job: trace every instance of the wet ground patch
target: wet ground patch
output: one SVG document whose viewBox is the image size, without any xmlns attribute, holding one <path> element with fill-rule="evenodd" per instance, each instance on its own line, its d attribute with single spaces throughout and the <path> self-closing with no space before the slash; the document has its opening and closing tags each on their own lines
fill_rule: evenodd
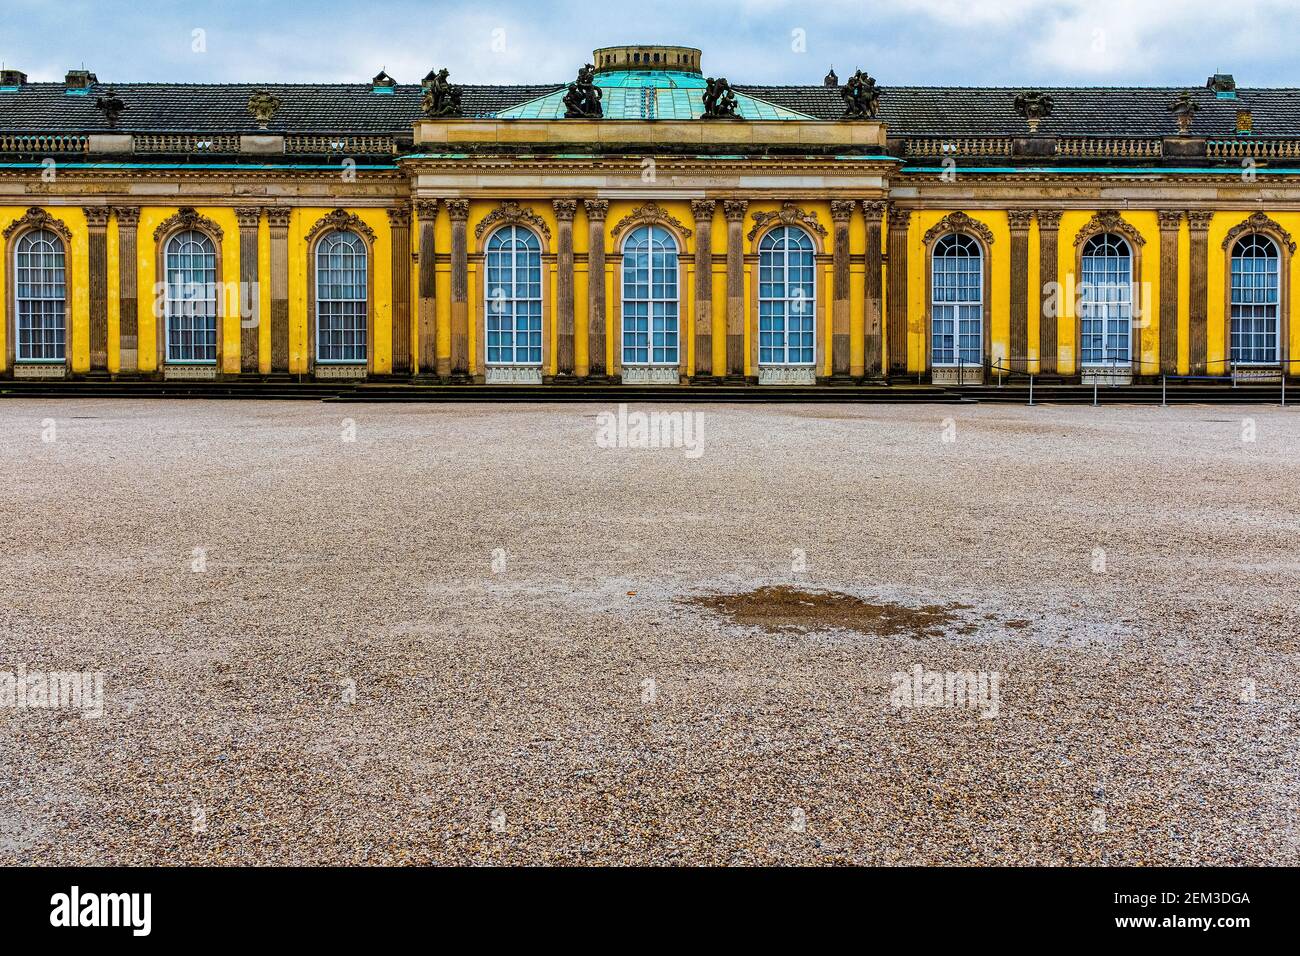
<svg viewBox="0 0 1300 956">
<path fill-rule="evenodd" d="M 961 620 L 957 612 L 964 609 L 963 605 L 913 607 L 891 602 L 870 602 L 846 593 L 826 591 L 807 591 L 787 586 L 769 586 L 742 593 L 697 596 L 690 602 L 718 613 L 737 624 L 758 627 L 770 633 L 808 633 L 833 630 L 847 630 L 870 636 L 923 638 L 942 635 Z"/>
</svg>

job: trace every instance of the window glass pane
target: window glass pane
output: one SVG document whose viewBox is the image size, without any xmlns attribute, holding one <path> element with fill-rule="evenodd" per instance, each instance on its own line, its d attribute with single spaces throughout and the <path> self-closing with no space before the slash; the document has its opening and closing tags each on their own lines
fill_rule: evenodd
<svg viewBox="0 0 1300 956">
<path fill-rule="evenodd" d="M 759 365 L 814 365 L 816 352 L 815 343 L 815 253 L 811 237 L 799 227 L 783 226 L 769 231 L 759 243 Z"/>
<path fill-rule="evenodd" d="M 184 363 L 215 363 L 217 352 L 218 289 L 216 283 L 216 251 L 212 240 L 205 234 L 195 230 L 188 230 L 170 237 L 165 247 L 164 259 L 165 265 L 166 361 Z"/>
<path fill-rule="evenodd" d="M 338 231 L 327 234 L 319 241 L 316 251 L 317 334 L 316 357 L 317 362 L 363 364 L 367 361 L 368 333 L 368 283 L 367 248 L 360 237 L 350 231 Z"/>
<path fill-rule="evenodd" d="M 962 233 L 950 233 L 936 241 L 931 252 L 931 366 L 983 365 L 983 265 L 981 248 L 976 240 Z"/>
<path fill-rule="evenodd" d="M 623 243 L 622 296 L 623 310 L 622 365 L 660 365 L 675 366 L 679 364 L 678 282 L 679 270 L 678 246 L 671 233 L 661 227 L 648 225 L 635 228 Z"/>
<path fill-rule="evenodd" d="M 15 290 L 15 357 L 17 361 L 61 362 L 66 360 L 66 275 L 64 246 L 58 236 L 47 230 L 35 230 L 21 235 L 15 246 L 14 276 Z"/>
<path fill-rule="evenodd" d="M 485 308 L 486 358 L 488 364 L 541 366 L 542 359 L 541 245 L 536 235 L 521 225 L 502 226 L 490 236 L 485 248 L 486 256 Z"/>
</svg>

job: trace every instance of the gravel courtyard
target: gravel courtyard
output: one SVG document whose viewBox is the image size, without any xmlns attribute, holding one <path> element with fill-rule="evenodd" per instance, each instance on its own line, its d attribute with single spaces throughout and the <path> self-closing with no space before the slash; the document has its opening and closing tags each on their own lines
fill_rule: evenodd
<svg viewBox="0 0 1300 956">
<path fill-rule="evenodd" d="M 1274 407 L 660 406 L 655 411 L 698 411 L 698 449 L 600 447 L 603 406 L 407 405 L 185 401 L 0 401 L 0 671 L 103 671 L 103 716 L 89 719 L 70 709 L 0 708 L 0 864 L 364 863 L 983 864 L 1300 863 L 1300 411 Z M 922 671 L 997 674 L 998 713 L 959 706 L 898 706 L 895 676 Z"/>
</svg>

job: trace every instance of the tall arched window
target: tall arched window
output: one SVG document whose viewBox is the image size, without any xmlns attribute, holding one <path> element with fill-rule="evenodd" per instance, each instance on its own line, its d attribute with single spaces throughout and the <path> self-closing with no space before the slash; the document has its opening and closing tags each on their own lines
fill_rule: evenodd
<svg viewBox="0 0 1300 956">
<path fill-rule="evenodd" d="M 335 231 L 324 236 L 316 246 L 316 361 L 324 363 L 365 363 L 367 359 L 368 299 L 367 248 L 362 238 L 350 231 Z"/>
<path fill-rule="evenodd" d="M 635 229 L 628 237 L 623 247 L 622 364 L 626 366 L 647 365 L 679 365 L 678 247 L 672 235 L 660 226 L 647 225 Z"/>
<path fill-rule="evenodd" d="M 1088 239 L 1083 247 L 1079 295 L 1080 350 L 1082 366 L 1126 366 L 1131 364 L 1132 322 L 1132 256 L 1128 243 L 1121 237 L 1112 233 L 1101 233 Z"/>
<path fill-rule="evenodd" d="M 44 362 L 61 362 L 66 360 L 66 283 L 64 246 L 58 236 L 47 230 L 40 229 L 24 233 L 17 241 L 15 255 L 15 305 L 16 331 L 15 356 L 17 361 Z"/>
<path fill-rule="evenodd" d="M 490 236 L 486 246 L 485 318 L 487 363 L 497 365 L 542 365 L 542 282 L 540 241 L 532 231 L 517 225 L 507 225 L 498 229 Z"/>
<path fill-rule="evenodd" d="M 777 366 L 815 364 L 815 265 L 813 241 L 808 233 L 797 227 L 781 226 L 765 234 L 759 244 L 759 364 Z"/>
<path fill-rule="evenodd" d="M 981 247 L 975 239 L 963 233 L 952 233 L 938 238 L 932 251 L 931 366 L 983 366 L 983 267 Z"/>
<path fill-rule="evenodd" d="M 1231 312 L 1230 357 L 1233 364 L 1276 364 L 1279 360 L 1279 318 L 1280 286 L 1279 251 L 1272 239 L 1257 233 L 1252 233 L 1240 238 L 1232 252 L 1230 303 Z"/>
<path fill-rule="evenodd" d="M 185 230 L 171 237 L 165 247 L 166 293 L 166 361 L 177 363 L 215 363 L 217 356 L 218 315 L 216 253 L 212 240 L 205 234 L 196 230 Z"/>
</svg>

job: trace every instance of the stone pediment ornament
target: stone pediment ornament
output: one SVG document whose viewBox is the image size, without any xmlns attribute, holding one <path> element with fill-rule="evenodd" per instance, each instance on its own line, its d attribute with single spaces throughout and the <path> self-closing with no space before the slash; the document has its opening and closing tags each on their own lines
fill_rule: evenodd
<svg viewBox="0 0 1300 956">
<path fill-rule="evenodd" d="M 628 214 L 621 219 L 612 227 L 611 234 L 616 237 L 624 230 L 633 226 L 656 224 L 672 227 L 680 232 L 684 237 L 688 238 L 692 235 L 692 231 L 684 226 L 681 222 L 653 201 L 649 201 L 639 208 Z"/>
<path fill-rule="evenodd" d="M 966 233 L 976 235 L 987 245 L 991 245 L 994 241 L 994 235 L 989 227 L 963 212 L 958 211 L 947 215 L 926 232 L 923 238 L 923 243 L 928 245 L 940 236 L 952 233 Z"/>
<path fill-rule="evenodd" d="M 254 118 L 258 124 L 259 129 L 268 129 L 269 124 L 279 110 L 281 103 L 280 99 L 268 91 L 262 90 L 254 93 L 250 96 L 247 106 L 249 112 Z"/>
<path fill-rule="evenodd" d="M 223 237 L 224 233 L 221 227 L 214 221 L 207 217 L 200 214 L 192 207 L 181 207 L 177 213 L 164 220 L 159 224 L 154 233 L 154 241 L 159 241 L 168 233 L 174 230 L 189 229 L 196 229 L 207 232 L 215 240 L 220 241 Z"/>
<path fill-rule="evenodd" d="M 1013 107 L 1016 113 L 1027 121 L 1030 133 L 1036 133 L 1042 120 L 1051 115 L 1054 107 L 1054 98 L 1049 94 L 1038 91 L 1026 91 L 1015 96 L 1013 102 Z"/>
<path fill-rule="evenodd" d="M 762 229 L 771 223 L 779 221 L 785 225 L 799 225 L 808 229 L 823 237 L 827 236 L 827 229 L 818 221 L 815 213 L 805 211 L 791 202 L 785 202 L 778 212 L 754 212 L 751 217 L 755 224 L 747 236 L 751 242 Z"/>
<path fill-rule="evenodd" d="M 357 233 L 370 242 L 375 241 L 375 235 L 372 229 L 358 216 L 340 208 L 330 212 L 317 221 L 306 235 L 306 239 L 310 244 L 317 236 L 326 232 L 337 231 L 351 231 Z"/>
<path fill-rule="evenodd" d="M 490 229 L 502 224 L 521 224 L 529 226 L 541 234 L 549 244 L 551 237 L 551 233 L 545 221 L 530 208 L 521 207 L 516 201 L 509 200 L 504 202 L 480 221 L 475 228 L 475 236 L 480 239 Z"/>
<path fill-rule="evenodd" d="M 1241 236 L 1255 232 L 1271 233 L 1274 237 L 1280 239 L 1292 255 L 1296 252 L 1297 246 L 1291 235 L 1278 223 L 1262 212 L 1257 211 L 1241 223 L 1229 230 L 1222 244 L 1223 250 L 1228 250 Z"/>
<path fill-rule="evenodd" d="M 31 229 L 46 229 L 58 235 L 66 242 L 71 242 L 72 236 L 70 229 L 60 220 L 55 218 L 41 208 L 33 207 L 27 210 L 23 216 L 13 222 L 4 230 L 3 235 L 7 241 L 20 230 Z"/>
<path fill-rule="evenodd" d="M 1122 235 L 1132 246 L 1141 246 L 1145 244 L 1145 240 L 1139 231 L 1124 220 L 1118 210 L 1104 210 L 1096 214 L 1084 225 L 1076 236 L 1074 243 L 1076 247 L 1096 234 L 1111 233 Z"/>
</svg>

